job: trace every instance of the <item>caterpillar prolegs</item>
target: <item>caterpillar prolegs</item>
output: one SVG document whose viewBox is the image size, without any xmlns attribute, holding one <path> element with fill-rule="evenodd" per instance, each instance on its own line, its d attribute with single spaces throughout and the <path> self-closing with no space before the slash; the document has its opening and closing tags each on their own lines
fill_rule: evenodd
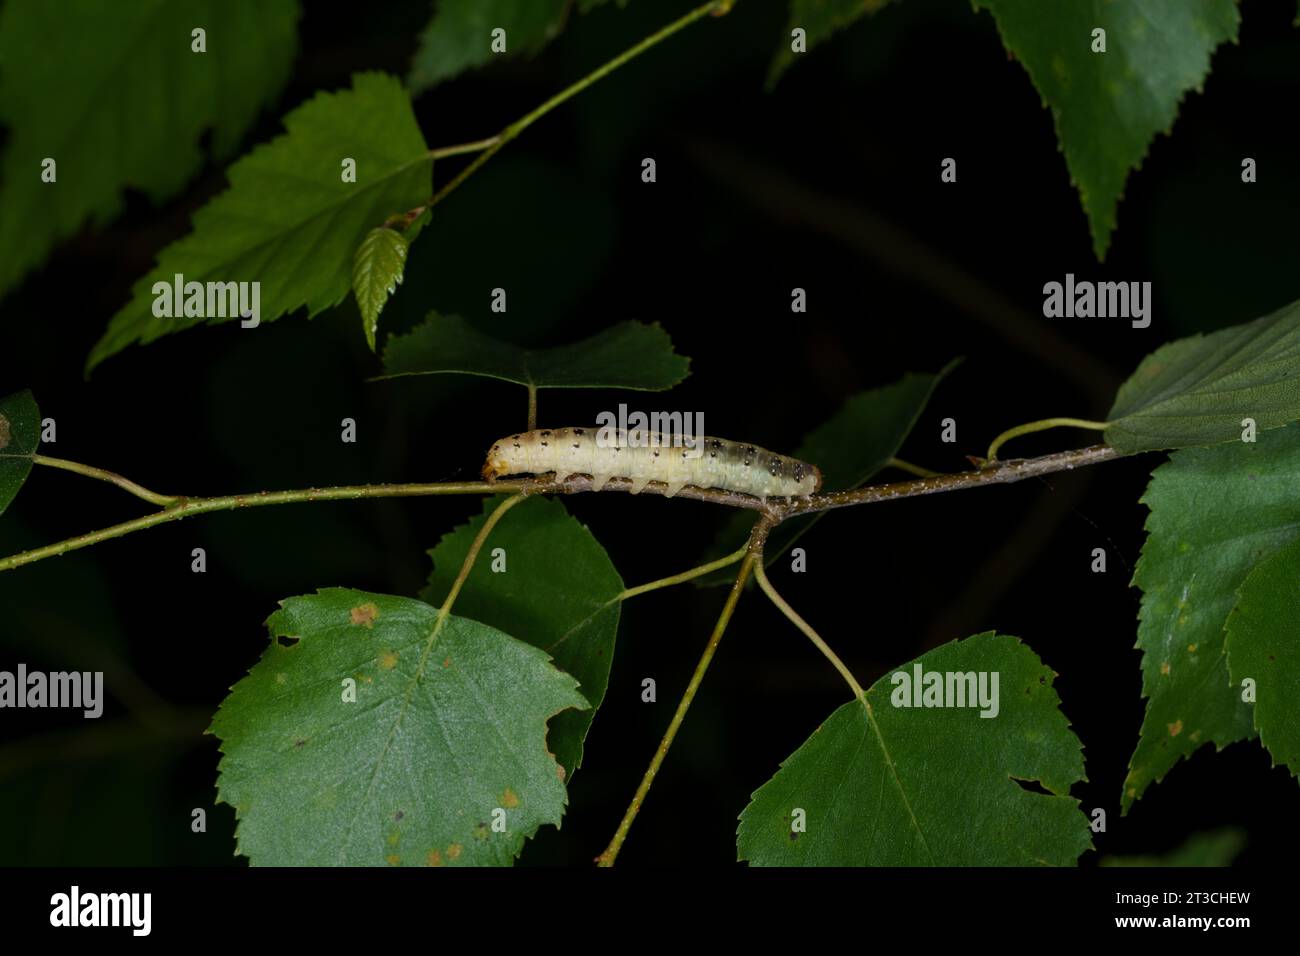
<svg viewBox="0 0 1300 956">
<path fill-rule="evenodd" d="M 578 473 L 592 476 L 592 489 L 598 491 L 613 477 L 632 481 L 631 493 L 640 493 L 651 481 L 665 485 L 664 496 L 672 497 L 688 485 L 744 493 L 760 498 L 810 496 L 821 489 L 822 477 L 818 467 L 752 445 L 708 437 L 701 438 L 702 449 L 674 445 L 668 436 L 644 432 L 617 433 L 613 441 L 597 441 L 601 428 L 541 429 L 502 438 L 491 447 L 482 474 L 488 482 L 507 475 L 554 473 L 560 481 Z"/>
</svg>

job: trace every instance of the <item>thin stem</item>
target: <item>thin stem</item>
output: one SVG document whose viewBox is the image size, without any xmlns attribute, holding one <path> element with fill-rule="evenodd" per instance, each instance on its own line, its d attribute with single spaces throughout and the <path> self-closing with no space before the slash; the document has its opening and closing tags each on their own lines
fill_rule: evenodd
<svg viewBox="0 0 1300 956">
<path fill-rule="evenodd" d="M 715 13 L 720 14 L 728 11 L 735 0 L 710 0 L 636 44 L 552 97 L 523 117 L 508 126 L 497 136 L 492 144 L 435 194 L 425 206 L 430 207 L 437 205 L 487 162 L 503 147 L 540 118 L 632 59 L 704 16 Z"/>
<path fill-rule="evenodd" d="M 995 438 L 986 455 L 986 461 L 991 462 L 996 461 L 998 449 L 1010 439 L 1023 435 L 1041 431 L 1056 427 L 1074 427 L 1095 430 L 1104 430 L 1109 426 L 1109 422 L 1100 422 L 1064 417 L 1056 417 L 1028 423 L 1007 430 Z"/>
<path fill-rule="evenodd" d="M 565 641 L 574 633 L 611 606 L 631 598 L 651 591 L 685 582 L 735 563 L 743 558 L 749 547 L 748 542 L 730 555 L 675 575 L 663 578 L 624 590 L 598 607 L 584 618 L 569 628 L 558 638 L 544 649 L 553 654 L 554 648 Z"/>
<path fill-rule="evenodd" d="M 0 572 L 196 514 L 247 507 L 316 501 L 465 494 L 525 493 L 530 494 L 577 494 L 592 490 L 591 476 L 575 475 L 560 481 L 547 477 L 490 482 L 367 485 L 259 493 L 211 498 L 180 498 L 166 510 L 5 558 L 0 558 Z M 774 525 L 794 515 L 823 512 L 839 508 L 994 484 L 1011 483 L 1045 474 L 1087 466 L 1120 457 L 1110 446 L 1098 445 L 1031 459 L 993 462 L 980 469 L 820 495 L 766 502 L 742 493 L 718 489 L 682 488 L 676 496 L 760 512 Z M 627 479 L 613 479 L 602 487 L 607 492 L 630 492 L 633 483 Z M 650 484 L 642 494 L 662 494 L 665 486 Z"/>
<path fill-rule="evenodd" d="M 32 456 L 33 463 L 72 472 L 114 484 L 139 498 L 156 505 L 163 507 L 171 506 L 181 500 L 178 496 L 167 496 L 151 491 L 136 483 L 111 471 L 67 460 L 37 454 Z"/>
<path fill-rule="evenodd" d="M 551 482 L 531 480 L 514 481 L 417 484 L 389 484 L 306 489 L 206 498 L 179 498 L 178 504 L 161 511 L 56 543 L 0 559 L 0 571 L 8 570 L 162 524 L 199 514 L 242 508 L 302 502 L 462 494 L 496 494 L 504 492 L 531 492 L 553 486 Z"/>
<path fill-rule="evenodd" d="M 865 702 L 865 692 L 847 667 L 828 645 L 806 621 L 778 594 L 766 576 L 761 559 L 756 564 L 754 573 L 760 587 L 776 607 L 808 637 L 812 642 L 831 663 L 845 680 L 857 698 Z"/>
<path fill-rule="evenodd" d="M 532 431 L 536 429 L 537 413 L 537 386 L 533 384 L 528 384 L 528 407 L 527 430 Z"/>
<path fill-rule="evenodd" d="M 448 157 L 486 150 L 496 145 L 499 139 L 497 135 L 485 139 L 467 143 L 437 148 L 428 151 L 427 157 L 435 160 Z"/>
<path fill-rule="evenodd" d="M 934 477 L 940 474 L 940 473 L 906 461 L 893 456 L 888 462 L 887 465 L 896 469 L 921 477 Z"/>
<path fill-rule="evenodd" d="M 912 480 L 864 487 L 852 490 L 792 499 L 776 510 L 781 521 L 795 515 L 821 512 L 858 505 L 998 484 L 1013 483 L 1050 473 L 1070 470 L 1112 460 L 1121 456 L 1115 449 L 1106 445 L 1096 445 L 1035 458 L 992 462 L 979 469 Z"/>
<path fill-rule="evenodd" d="M 626 589 L 609 602 L 626 600 L 647 592 L 685 582 L 731 565 L 742 559 L 750 549 L 747 542 L 730 555 L 696 567 L 684 572 Z"/>
<path fill-rule="evenodd" d="M 663 738 L 650 764 L 609 845 L 596 860 L 599 867 L 613 866 L 619 852 L 693 700 L 734 611 L 749 575 L 760 562 L 762 544 L 772 525 L 772 519 L 764 517 L 755 525 L 746 548 L 743 562 L 714 629 Z"/>
<path fill-rule="evenodd" d="M 525 494 L 516 494 L 500 503 L 488 517 L 472 542 L 460 569 L 439 611 L 439 619 L 444 618 L 448 615 L 474 564 L 483 544 L 492 530 L 502 517 L 513 507 L 525 499 Z"/>
</svg>

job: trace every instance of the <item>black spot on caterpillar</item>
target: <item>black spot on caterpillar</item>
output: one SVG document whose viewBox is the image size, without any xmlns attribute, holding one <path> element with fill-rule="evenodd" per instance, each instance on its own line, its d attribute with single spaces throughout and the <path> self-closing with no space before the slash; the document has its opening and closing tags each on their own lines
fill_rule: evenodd
<svg viewBox="0 0 1300 956">
<path fill-rule="evenodd" d="M 602 445 L 598 440 L 602 429 L 563 428 L 539 430 L 503 438 L 491 447 L 482 474 L 488 482 L 507 475 L 554 473 L 560 481 L 576 474 L 591 475 L 593 490 L 599 491 L 614 477 L 631 480 L 631 493 L 640 493 L 651 481 L 665 486 L 665 497 L 674 497 L 684 486 L 740 492 L 764 499 L 771 497 L 810 496 L 821 489 L 822 477 L 818 467 L 750 445 L 706 436 L 699 451 L 673 444 L 668 437 L 637 432 L 635 444 L 619 433 L 615 442 Z"/>
</svg>

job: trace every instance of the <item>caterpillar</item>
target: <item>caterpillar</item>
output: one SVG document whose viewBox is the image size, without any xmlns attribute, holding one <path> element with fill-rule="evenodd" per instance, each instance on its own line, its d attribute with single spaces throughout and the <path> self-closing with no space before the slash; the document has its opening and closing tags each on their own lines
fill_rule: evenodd
<svg viewBox="0 0 1300 956">
<path fill-rule="evenodd" d="M 592 476 L 592 490 L 599 491 L 614 477 L 631 480 L 631 494 L 642 492 L 652 481 L 665 486 L 664 496 L 672 497 L 688 485 L 703 489 L 717 489 L 748 494 L 766 501 L 767 497 L 810 496 L 821 489 L 822 475 L 816 466 L 751 445 L 708 437 L 701 438 L 703 452 L 673 444 L 667 436 L 635 431 L 631 443 L 622 432 L 611 443 L 598 443 L 599 428 L 539 429 L 502 438 L 490 448 L 482 475 L 489 482 L 506 475 L 554 473 L 560 481 L 578 473 Z"/>
</svg>

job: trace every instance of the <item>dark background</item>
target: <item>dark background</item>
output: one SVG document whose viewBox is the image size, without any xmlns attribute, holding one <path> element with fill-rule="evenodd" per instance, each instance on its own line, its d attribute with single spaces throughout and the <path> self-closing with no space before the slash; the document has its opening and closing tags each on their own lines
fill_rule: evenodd
<svg viewBox="0 0 1300 956">
<path fill-rule="evenodd" d="M 673 393 L 542 392 L 541 424 L 581 424 L 618 405 L 704 411 L 709 432 L 788 451 L 854 393 L 967 356 L 939 390 L 901 454 L 936 469 L 957 470 L 1006 426 L 1057 414 L 1102 419 L 1117 385 L 1147 352 L 1171 338 L 1252 319 L 1296 299 L 1297 128 L 1288 111 L 1300 94 L 1300 40 L 1291 3 L 1243 2 L 1240 44 L 1218 49 L 1204 93 L 1191 95 L 1128 185 L 1109 259 L 1099 267 L 1051 122 L 1022 67 L 1006 55 L 991 19 L 958 0 L 893 6 L 800 59 L 773 93 L 763 90 L 768 60 L 786 33 L 784 4 L 746 0 L 724 19 L 698 23 L 541 120 L 435 211 L 381 327 L 401 331 L 436 307 L 521 344 L 563 344 L 625 319 L 662 322 L 694 373 Z M 481 506 L 478 498 L 316 504 L 218 514 L 170 525 L 0 575 L 0 663 L 105 670 L 112 697 L 101 720 L 7 711 L 0 748 L 0 863 L 233 863 L 233 811 L 215 800 L 216 740 L 200 734 L 228 688 L 259 658 L 277 599 L 332 585 L 414 595 L 430 570 L 425 550 Z M 432 377 L 377 384 L 352 300 L 313 321 L 293 315 L 250 333 L 233 324 L 199 328 L 120 354 L 83 381 L 83 358 L 161 247 L 187 231 L 191 213 L 225 185 L 214 163 L 176 201 L 157 209 L 135 195 L 118 223 L 72 239 L 0 305 L 0 395 L 30 386 L 59 437 L 45 452 L 118 470 L 162 492 L 198 495 L 362 482 L 472 478 L 491 440 L 524 425 L 525 391 L 500 382 Z M 1243 864 L 1293 859 L 1296 785 L 1255 742 L 1196 752 L 1121 819 L 1117 802 L 1142 715 L 1132 567 L 1142 544 L 1142 488 L 1162 456 L 1147 455 L 1045 480 L 871 506 L 834 514 L 807 536 L 808 574 L 777 565 L 773 581 L 867 683 L 936 644 L 992 628 L 1022 637 L 1056 672 L 1064 710 L 1085 746 L 1087 780 L 1073 794 L 1109 815 L 1100 853 L 1162 852 L 1203 830 L 1234 825 L 1248 832 Z M 838 675 L 766 601 L 747 595 L 619 861 L 629 865 L 726 865 L 735 859 L 734 824 L 748 797 L 847 695 Z M 605 846 L 662 734 L 725 596 L 686 586 L 626 604 L 608 696 L 590 734 L 562 831 L 545 830 L 524 850 L 523 863 L 587 863 Z M 431 147 L 486 137 L 692 4 L 643 0 L 577 18 L 543 54 L 463 76 L 416 99 L 417 118 Z M 404 74 L 428 5 L 373 1 L 362 18 L 308 3 L 292 82 L 244 145 L 276 135 L 279 117 L 319 89 L 338 89 L 360 68 Z M 630 585 L 694 565 L 727 515 L 704 503 L 612 494 L 573 497 L 565 505 L 595 532 Z M 141 513 L 142 503 L 80 477 L 38 468 L 0 524 L 0 554 L 44 544 Z M 1154 283 L 1154 324 L 1041 318 L 1042 285 L 1065 276 Z M 1091 443 L 1096 436 L 1062 430 L 1018 440 L 1015 456 Z M 958 419 L 957 445 L 939 442 L 940 419 Z M 494 286 L 509 290 L 508 314 L 488 311 Z M 808 290 L 808 314 L 790 314 L 790 289 Z M 208 833 L 189 832 L 193 807 L 209 808 Z M 939 161 L 957 158 L 958 183 L 940 184 Z M 1242 157 L 1258 160 L 1259 183 L 1240 183 Z M 657 678 L 659 704 L 640 703 L 643 677 Z M 341 418 L 359 421 L 359 442 L 339 442 Z M 190 573 L 193 547 L 207 548 L 208 573 Z M 641 183 L 640 160 L 657 159 L 658 183 Z M 1088 570 L 1097 546 L 1108 550 L 1108 574 Z M 462 161 L 446 160 L 434 172 L 445 183 Z"/>
</svg>

